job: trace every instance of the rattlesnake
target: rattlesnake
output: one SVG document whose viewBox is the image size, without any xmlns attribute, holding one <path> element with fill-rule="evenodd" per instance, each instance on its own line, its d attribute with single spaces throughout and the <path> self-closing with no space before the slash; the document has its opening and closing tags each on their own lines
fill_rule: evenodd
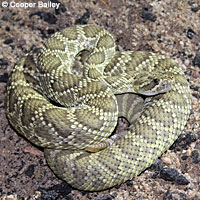
<svg viewBox="0 0 200 200">
<path fill-rule="evenodd" d="M 81 190 L 96 191 L 105 189 L 122 183 L 133 178 L 153 163 L 163 152 L 167 150 L 182 132 L 190 114 L 191 106 L 191 99 L 189 85 L 182 71 L 174 61 L 156 53 L 139 51 L 135 52 L 130 51 L 120 52 L 115 50 L 116 48 L 113 37 L 104 28 L 94 25 L 80 25 L 70 27 L 54 34 L 45 42 L 44 47 L 33 50 L 18 62 L 10 75 L 7 87 L 7 97 L 6 104 L 7 116 L 12 126 L 21 134 L 33 143 L 44 148 L 46 158 L 49 165 L 58 177 L 66 181 L 74 187 Z M 129 128 L 122 134 L 112 135 L 119 116 L 124 116 L 130 123 Z"/>
</svg>

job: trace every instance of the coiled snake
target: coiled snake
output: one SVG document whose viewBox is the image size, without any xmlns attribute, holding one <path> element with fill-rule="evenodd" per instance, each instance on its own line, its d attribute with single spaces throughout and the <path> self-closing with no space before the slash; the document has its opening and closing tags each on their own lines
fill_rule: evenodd
<svg viewBox="0 0 200 200">
<path fill-rule="evenodd" d="M 122 52 L 116 51 L 113 37 L 103 28 L 95 25 L 81 25 L 70 27 L 56 33 L 46 41 L 43 48 L 33 50 L 18 62 L 10 75 L 7 87 L 7 98 L 6 102 L 7 116 L 12 126 L 21 134 L 33 143 L 44 148 L 45 156 L 50 167 L 59 177 L 80 190 L 99 191 L 117 185 L 131 179 L 153 163 L 163 152 L 167 150 L 182 132 L 190 114 L 191 106 L 191 99 L 189 86 L 184 74 L 174 61 L 159 54 L 139 51 L 135 52 L 130 51 Z M 130 123 L 129 128 L 123 134 L 112 135 L 119 116 L 124 116 Z"/>
</svg>

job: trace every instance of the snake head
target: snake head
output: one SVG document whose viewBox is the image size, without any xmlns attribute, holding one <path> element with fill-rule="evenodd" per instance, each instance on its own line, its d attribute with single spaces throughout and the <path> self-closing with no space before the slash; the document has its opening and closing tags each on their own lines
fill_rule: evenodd
<svg viewBox="0 0 200 200">
<path fill-rule="evenodd" d="M 142 95 L 149 96 L 155 95 L 169 91 L 173 88 L 172 82 L 169 80 L 165 79 L 159 75 L 153 76 L 151 74 L 147 74 L 150 72 L 145 72 L 141 77 L 137 78 L 137 79 L 134 83 L 134 90 L 138 93 Z"/>
</svg>

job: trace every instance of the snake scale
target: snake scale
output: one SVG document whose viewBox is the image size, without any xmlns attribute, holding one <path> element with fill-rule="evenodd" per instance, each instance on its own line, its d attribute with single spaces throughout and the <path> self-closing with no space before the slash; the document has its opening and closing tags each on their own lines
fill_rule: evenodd
<svg viewBox="0 0 200 200">
<path fill-rule="evenodd" d="M 6 110 L 8 119 L 15 130 L 36 145 L 44 148 L 45 156 L 50 167 L 57 176 L 66 181 L 74 187 L 81 190 L 96 191 L 103 190 L 122 183 L 138 175 L 149 166 L 164 152 L 168 149 L 182 132 L 189 117 L 191 106 L 191 97 L 189 85 L 182 71 L 174 61 L 156 53 L 139 51 L 116 51 L 116 46 L 112 35 L 103 28 L 95 25 L 78 25 L 73 27 L 69 27 L 51 36 L 44 44 L 42 48 L 36 48 L 18 61 L 9 77 L 7 88 Z M 121 115 L 129 121 L 130 125 L 122 134 L 112 134 Z"/>
</svg>

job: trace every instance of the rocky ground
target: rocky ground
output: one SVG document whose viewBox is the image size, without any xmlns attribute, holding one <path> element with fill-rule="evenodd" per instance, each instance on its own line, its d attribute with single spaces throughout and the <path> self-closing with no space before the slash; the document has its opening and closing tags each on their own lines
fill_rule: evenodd
<svg viewBox="0 0 200 200">
<path fill-rule="evenodd" d="M 196 200 L 200 199 L 200 97 L 200 4 L 198 0 L 184 0 L 180 1 L 168 0 L 163 1 L 151 0 L 142 0 L 138 1 L 124 0 L 89 0 L 85 1 L 81 0 L 51 0 L 52 3 L 60 3 L 59 9 L 51 8 L 39 7 L 38 2 L 29 0 L 23 1 L 19 0 L 15 0 L 15 3 L 25 2 L 28 3 L 35 2 L 35 6 L 24 8 L 22 4 L 8 5 L 1 0 L 0 5 L 0 84 L 0 199 L 10 200 L 25 199 L 31 200 L 35 199 L 40 200 L 74 200 L 78 199 L 83 200 L 89 199 L 100 200 L 121 200 L 125 199 L 138 200 L 148 199 L 163 200 Z M 72 188 L 66 183 L 56 177 L 49 168 L 44 158 L 42 149 L 38 149 L 16 133 L 11 127 L 8 122 L 5 115 L 4 101 L 5 97 L 5 87 L 9 74 L 17 60 L 31 49 L 42 45 L 42 41 L 57 31 L 75 24 L 96 24 L 104 27 L 114 35 L 119 50 L 144 50 L 158 52 L 175 59 L 181 66 L 191 86 L 193 107 L 191 116 L 183 133 L 170 149 L 151 167 L 134 179 L 114 188 L 105 191 L 92 193 L 80 191 Z M 41 2 L 50 4 L 50 1 L 44 0 Z M 18 5 L 22 7 L 15 7 Z"/>
</svg>

